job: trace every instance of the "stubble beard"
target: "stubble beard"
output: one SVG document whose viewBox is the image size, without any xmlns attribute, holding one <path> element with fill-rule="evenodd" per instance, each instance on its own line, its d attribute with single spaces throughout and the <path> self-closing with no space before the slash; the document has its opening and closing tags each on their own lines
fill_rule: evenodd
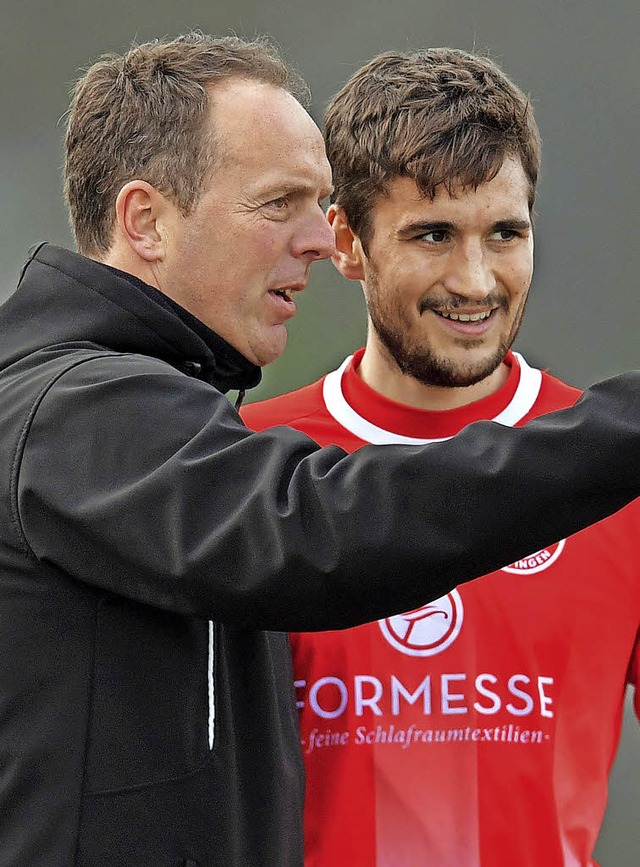
<svg viewBox="0 0 640 867">
<path fill-rule="evenodd" d="M 371 273 L 368 280 L 369 288 L 367 305 L 371 324 L 389 358 L 404 375 L 411 377 L 424 385 L 445 388 L 462 388 L 474 385 L 488 377 L 499 367 L 518 334 L 524 313 L 525 299 L 509 333 L 502 339 L 490 355 L 476 362 L 467 363 L 456 361 L 435 353 L 428 344 L 418 342 L 409 336 L 411 324 L 399 304 L 381 304 L 376 277 Z M 461 347 L 470 350 L 482 345 L 482 338 L 461 337 L 453 342 Z M 506 314 L 509 310 L 508 301 L 499 298 L 498 303 Z M 422 315 L 431 315 L 427 310 L 437 305 L 426 302 Z"/>
</svg>

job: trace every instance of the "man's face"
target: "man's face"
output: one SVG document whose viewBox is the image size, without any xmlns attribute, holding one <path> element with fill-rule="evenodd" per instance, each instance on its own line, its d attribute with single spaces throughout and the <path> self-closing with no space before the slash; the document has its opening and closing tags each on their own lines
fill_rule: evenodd
<svg viewBox="0 0 640 867">
<path fill-rule="evenodd" d="M 320 132 L 310 116 L 290 94 L 270 86 L 244 80 L 232 80 L 213 90 L 211 113 L 216 152 L 223 155 L 195 209 L 185 218 L 177 208 L 170 208 L 162 228 L 168 245 L 165 257 L 153 267 L 157 286 L 215 331 L 255 364 L 266 365 L 284 352 L 287 338 L 286 323 L 296 312 L 294 294 L 306 287 L 312 261 L 331 256 L 335 242 L 321 205 L 331 188 L 331 174 Z"/>
<path fill-rule="evenodd" d="M 413 179 L 397 178 L 391 185 L 388 196 L 381 196 L 374 207 L 368 256 L 361 252 L 364 275 L 363 285 L 369 314 L 369 352 L 372 347 L 385 361 L 424 384 L 448 387 L 470 386 L 486 378 L 498 367 L 515 338 L 522 320 L 533 269 L 533 239 L 528 203 L 528 182 L 519 160 L 507 159 L 494 179 L 473 190 L 456 190 L 453 196 L 441 189 L 433 200 L 422 197 Z"/>
</svg>

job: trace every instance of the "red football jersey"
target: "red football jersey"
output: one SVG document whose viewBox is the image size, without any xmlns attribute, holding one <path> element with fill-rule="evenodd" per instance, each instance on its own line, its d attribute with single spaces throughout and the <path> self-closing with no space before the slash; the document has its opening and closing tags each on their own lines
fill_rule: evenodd
<svg viewBox="0 0 640 867">
<path fill-rule="evenodd" d="M 638 500 L 614 516 L 413 611 L 353 629 L 291 636 L 303 751 L 307 772 L 305 815 L 305 867 L 579 867 L 595 865 L 592 854 L 606 807 L 608 778 L 619 739 L 626 682 L 637 687 L 640 676 L 640 587 L 636 538 L 640 533 Z M 366 443 L 426 443 L 451 436 L 471 421 L 490 418 L 508 425 L 522 425 L 535 416 L 572 404 L 580 393 L 546 373 L 532 368 L 516 352 L 507 355 L 511 375 L 498 393 L 449 412 L 421 411 L 392 402 L 368 388 L 356 373 L 362 349 L 335 371 L 297 392 L 244 407 L 243 418 L 254 430 L 284 423 L 307 433 L 322 445 L 337 444 L 350 451 Z"/>
</svg>

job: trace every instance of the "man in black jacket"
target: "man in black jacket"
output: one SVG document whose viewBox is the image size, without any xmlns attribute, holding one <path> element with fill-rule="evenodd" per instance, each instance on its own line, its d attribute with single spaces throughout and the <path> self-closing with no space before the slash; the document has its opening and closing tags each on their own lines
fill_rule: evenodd
<svg viewBox="0 0 640 867">
<path fill-rule="evenodd" d="M 305 287 L 312 262 L 332 255 L 334 238 L 320 207 L 332 184 L 320 133 L 302 106 L 304 89 L 267 44 L 189 34 L 177 40 L 143 45 L 93 66 L 76 86 L 67 133 L 66 188 L 79 254 L 42 244 L 31 253 L 17 291 L 0 313 L 0 866 L 300 867 L 303 782 L 286 631 L 337 629 L 409 609 L 605 517 L 640 492 L 638 374 L 628 374 L 593 388 L 577 406 L 515 431 L 489 422 L 471 426 L 446 444 L 366 447 L 350 457 L 337 448 L 320 449 L 304 435 L 284 427 L 254 435 L 246 430 L 224 394 L 257 384 L 260 368 L 282 353 L 296 293 Z"/>
</svg>

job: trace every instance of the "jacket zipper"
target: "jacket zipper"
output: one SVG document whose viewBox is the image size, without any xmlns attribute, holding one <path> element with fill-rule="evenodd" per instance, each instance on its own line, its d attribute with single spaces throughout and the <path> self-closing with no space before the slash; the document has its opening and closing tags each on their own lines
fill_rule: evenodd
<svg viewBox="0 0 640 867">
<path fill-rule="evenodd" d="M 208 719 L 208 738 L 209 750 L 213 750 L 214 742 L 215 703 L 214 682 L 214 625 L 211 619 L 208 623 Z"/>
</svg>

